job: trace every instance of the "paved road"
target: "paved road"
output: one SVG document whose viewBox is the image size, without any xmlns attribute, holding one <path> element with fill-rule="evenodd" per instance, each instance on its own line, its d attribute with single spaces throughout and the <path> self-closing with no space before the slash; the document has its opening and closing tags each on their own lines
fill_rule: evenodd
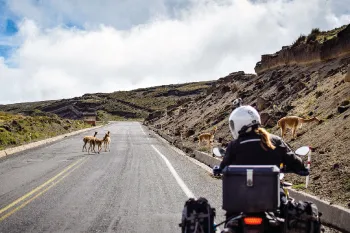
<svg viewBox="0 0 350 233">
<path fill-rule="evenodd" d="M 186 158 L 178 154 L 166 144 L 151 134 L 137 122 L 120 122 L 98 129 L 98 137 L 102 137 L 107 130 L 111 130 L 111 151 L 98 154 L 88 154 L 82 151 L 82 137 L 93 133 L 92 131 L 65 139 L 46 147 L 29 151 L 0 162 L 0 232 L 175 232 L 180 232 L 179 224 L 184 203 L 187 199 L 190 192 L 197 196 L 203 195 L 209 198 L 215 207 L 220 208 L 220 198 L 216 196 L 220 189 L 220 181 L 210 178 L 205 170 L 192 163 Z M 179 185 L 162 156 L 168 160 L 189 190 Z"/>
<path fill-rule="evenodd" d="M 181 213 L 184 203 L 191 195 L 206 197 L 217 210 L 216 222 L 222 221 L 224 213 L 221 209 L 221 181 L 211 178 L 205 170 L 173 150 L 165 143 L 148 131 L 137 122 L 118 122 L 99 129 L 97 137 L 101 138 L 107 130 L 111 131 L 111 151 L 98 154 L 88 154 L 82 151 L 82 136 L 87 135 L 93 135 L 93 131 L 67 138 L 51 145 L 22 153 L 0 162 L 0 232 L 140 232 L 163 232 L 180 232 L 178 225 L 181 219 Z"/>
</svg>

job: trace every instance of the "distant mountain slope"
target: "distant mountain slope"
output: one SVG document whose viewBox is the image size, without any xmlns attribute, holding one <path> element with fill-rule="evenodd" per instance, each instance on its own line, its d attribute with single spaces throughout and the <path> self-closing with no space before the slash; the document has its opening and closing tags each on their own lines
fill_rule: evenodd
<svg viewBox="0 0 350 233">
<path fill-rule="evenodd" d="M 16 113 L 21 113 L 29 115 L 33 114 L 35 110 L 56 114 L 61 117 L 73 119 L 81 119 L 84 113 L 89 112 L 97 112 L 100 119 L 109 120 L 125 118 L 139 119 L 147 117 L 151 112 L 165 109 L 172 106 L 176 106 L 184 102 L 201 95 L 210 87 L 213 82 L 210 81 L 206 82 L 200 82 L 172 85 L 167 85 L 155 87 L 138 89 L 131 91 L 120 91 L 112 93 L 104 93 L 86 94 L 80 97 L 69 99 L 55 100 L 4 105 L 0 105 L 0 111 Z"/>
</svg>

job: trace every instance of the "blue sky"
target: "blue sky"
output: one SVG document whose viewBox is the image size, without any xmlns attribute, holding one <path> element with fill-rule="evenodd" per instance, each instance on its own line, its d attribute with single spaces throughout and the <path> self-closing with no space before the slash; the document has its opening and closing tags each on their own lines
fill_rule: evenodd
<svg viewBox="0 0 350 233">
<path fill-rule="evenodd" d="M 14 35 L 18 32 L 18 28 L 17 27 L 16 22 L 11 19 L 7 18 L 7 20 L 6 18 L 2 24 L 3 25 L 0 32 L 1 37 L 5 38 L 10 37 Z M 5 44 L 0 44 L 0 56 L 4 57 L 6 60 L 10 55 L 15 49 L 14 46 L 9 45 L 4 43 Z M 1 11 L 0 13 L 1 15 Z"/>
<path fill-rule="evenodd" d="M 6 19 L 4 25 L 5 25 L 4 29 L 4 33 L 6 36 L 10 36 L 16 34 L 14 33 L 18 32 L 18 29 L 16 23 L 16 22 L 11 19 Z"/>
<path fill-rule="evenodd" d="M 17 102 L 67 98 L 95 92 L 109 92 L 158 85 L 216 79 L 238 70 L 253 73 L 255 64 L 259 61 L 262 54 L 273 53 L 285 45 L 291 44 L 301 33 L 307 34 L 315 27 L 326 30 L 350 23 L 350 7 L 349 0 L 193 0 L 105 0 L 96 1 L 76 0 L 0 0 L 0 82 L 8 87 L 0 93 L 0 104 Z"/>
</svg>

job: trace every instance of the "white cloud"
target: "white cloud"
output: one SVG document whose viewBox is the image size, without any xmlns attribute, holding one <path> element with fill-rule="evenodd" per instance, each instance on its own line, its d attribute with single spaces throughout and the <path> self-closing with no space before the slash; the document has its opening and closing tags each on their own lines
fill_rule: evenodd
<svg viewBox="0 0 350 233">
<path fill-rule="evenodd" d="M 333 14 L 335 10 L 324 4 L 324 0 L 296 0 L 292 1 L 280 0 L 253 3 L 246 0 L 223 1 L 209 1 L 193 1 L 191 10 L 180 10 L 177 18 L 162 16 L 126 30 L 119 30 L 112 26 L 102 25 L 85 30 L 69 29 L 62 27 L 40 27 L 42 18 L 36 21 L 29 19 L 24 20 L 15 39 L 20 41 L 20 47 L 10 60 L 14 67 L 9 67 L 0 59 L 0 78 L 3 88 L 0 94 L 0 103 L 66 98 L 94 92 L 108 92 L 157 85 L 216 79 L 231 72 L 239 70 L 254 72 L 254 67 L 262 54 L 275 52 L 283 46 L 292 43 L 301 33 L 308 34 L 314 26 L 325 30 L 349 23 L 349 14 Z M 349 9 L 348 5 L 341 5 Z"/>
<path fill-rule="evenodd" d="M 87 27 L 94 27 L 99 24 L 109 25 L 121 29 L 126 29 L 138 24 L 144 23 L 146 22 L 155 15 L 173 15 L 173 9 L 178 9 L 190 5 L 189 0 L 124 0 L 120 1 L 110 0 L 91 1 L 81 0 L 59 0 L 61 1 L 51 0 L 40 1 L 34 0 L 8 0 L 7 4 L 10 10 L 23 17 L 31 18 L 43 26 L 50 26 L 62 23 L 62 24 L 69 23 L 76 24 Z"/>
</svg>

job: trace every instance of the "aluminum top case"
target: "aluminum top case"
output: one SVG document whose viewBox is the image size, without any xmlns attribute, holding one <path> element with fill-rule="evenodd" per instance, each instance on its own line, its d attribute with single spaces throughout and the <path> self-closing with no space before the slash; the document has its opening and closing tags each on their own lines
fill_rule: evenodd
<svg viewBox="0 0 350 233">
<path fill-rule="evenodd" d="M 222 185 L 223 193 L 223 209 L 228 212 L 238 213 L 242 212 L 247 213 L 252 213 L 270 211 L 274 211 L 280 207 L 280 182 L 279 177 L 280 169 L 274 165 L 230 165 L 223 169 Z"/>
</svg>

